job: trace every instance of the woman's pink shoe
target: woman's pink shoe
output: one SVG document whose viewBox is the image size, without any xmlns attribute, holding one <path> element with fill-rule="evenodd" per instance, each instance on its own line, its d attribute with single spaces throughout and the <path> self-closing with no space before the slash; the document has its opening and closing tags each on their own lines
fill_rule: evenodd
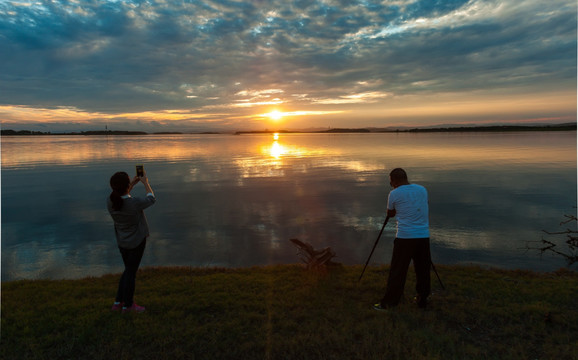
<svg viewBox="0 0 578 360">
<path fill-rule="evenodd" d="M 133 303 L 132 306 L 128 307 L 122 307 L 122 313 L 126 313 L 133 312 L 140 313 L 145 311 L 145 307 L 137 305 L 136 303 Z"/>
</svg>

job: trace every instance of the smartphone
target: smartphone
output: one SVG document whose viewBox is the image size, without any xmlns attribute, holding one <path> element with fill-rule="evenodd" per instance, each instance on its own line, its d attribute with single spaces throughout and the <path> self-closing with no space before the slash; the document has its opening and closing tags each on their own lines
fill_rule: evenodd
<svg viewBox="0 0 578 360">
<path fill-rule="evenodd" d="M 138 164 L 137 166 L 136 164 L 136 175 L 139 177 L 143 177 L 144 175 L 144 166 L 142 164 Z"/>
</svg>

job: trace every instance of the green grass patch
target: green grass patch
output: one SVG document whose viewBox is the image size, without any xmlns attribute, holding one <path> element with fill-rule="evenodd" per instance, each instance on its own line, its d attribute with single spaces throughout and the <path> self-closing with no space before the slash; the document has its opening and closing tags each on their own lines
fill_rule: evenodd
<svg viewBox="0 0 578 360">
<path fill-rule="evenodd" d="M 413 303 L 414 275 L 410 270 L 406 287 L 406 301 L 392 311 L 376 312 L 370 306 L 382 297 L 389 267 L 369 267 L 361 282 L 357 282 L 362 266 L 337 266 L 324 273 L 310 272 L 297 264 L 237 269 L 189 268 L 148 268 L 138 271 L 136 301 L 148 309 L 143 314 L 121 314 L 110 311 L 119 275 L 74 280 L 2 282 L 1 344 L 0 359 L 334 359 L 577 359 L 578 311 L 578 273 L 564 270 L 548 274 L 523 271 L 488 270 L 475 267 L 437 266 L 438 271 L 447 289 L 442 291 L 432 273 L 433 293 L 428 311 L 419 310 Z"/>
</svg>

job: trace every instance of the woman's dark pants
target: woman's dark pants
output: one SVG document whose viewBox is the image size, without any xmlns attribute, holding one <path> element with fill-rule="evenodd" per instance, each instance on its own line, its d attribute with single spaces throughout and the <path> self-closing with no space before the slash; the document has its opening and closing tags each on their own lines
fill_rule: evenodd
<svg viewBox="0 0 578 360">
<path fill-rule="evenodd" d="M 116 299 L 117 302 L 122 302 L 124 307 L 128 307 L 132 306 L 134 297 L 136 276 L 146 245 L 146 237 L 140 245 L 133 249 L 126 249 L 119 247 L 125 267 L 125 269 L 120 279 Z"/>
<path fill-rule="evenodd" d="M 429 238 L 411 239 L 402 239 L 396 238 L 394 242 L 394 247 L 391 261 L 391 265 L 385 294 L 381 302 L 382 306 L 396 306 L 403 295 L 406 278 L 410 261 L 413 261 L 416 277 L 416 289 L 418 296 L 418 305 L 425 307 L 426 302 L 431 290 L 430 277 L 431 257 L 430 253 Z"/>
</svg>

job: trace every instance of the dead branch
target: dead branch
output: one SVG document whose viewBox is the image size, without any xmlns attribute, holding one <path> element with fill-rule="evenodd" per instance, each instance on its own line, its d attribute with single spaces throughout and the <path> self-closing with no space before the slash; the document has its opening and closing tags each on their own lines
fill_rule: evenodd
<svg viewBox="0 0 578 360">
<path fill-rule="evenodd" d="M 561 231 L 551 231 L 541 230 L 550 237 L 555 237 L 558 239 L 561 235 L 565 235 L 565 242 L 567 249 L 560 249 L 561 240 L 549 240 L 543 237 L 542 237 L 541 241 L 536 242 L 536 241 L 527 242 L 526 248 L 530 250 L 538 250 L 542 256 L 546 251 L 555 254 L 564 258 L 567 261 L 568 267 L 578 263 L 578 230 L 568 229 Z M 563 215 L 566 219 L 559 224 L 560 226 L 568 224 L 572 222 L 578 222 L 578 218 L 574 215 Z M 531 246 L 530 244 L 535 244 L 540 244 Z"/>
</svg>

